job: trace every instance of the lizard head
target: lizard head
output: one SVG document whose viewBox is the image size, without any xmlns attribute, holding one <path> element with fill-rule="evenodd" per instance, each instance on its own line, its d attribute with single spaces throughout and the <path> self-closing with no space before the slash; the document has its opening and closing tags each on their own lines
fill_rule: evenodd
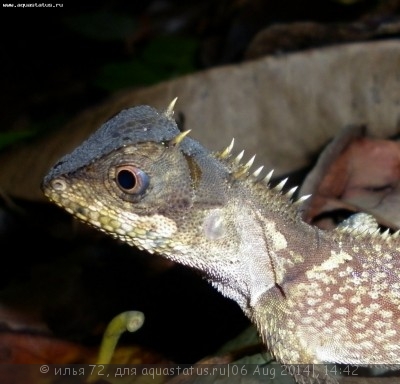
<svg viewBox="0 0 400 384">
<path fill-rule="evenodd" d="M 185 136 L 188 132 L 180 132 L 173 118 L 172 105 L 163 113 L 145 105 L 124 110 L 108 121 L 96 132 L 71 153 L 65 156 L 52 168 L 43 181 L 42 188 L 46 196 L 52 201 L 81 220 L 107 233 L 141 249 L 166 255 L 179 255 L 179 249 L 185 246 L 192 247 L 196 239 L 198 229 L 203 228 L 212 237 L 219 237 L 221 229 L 218 225 L 218 217 L 215 213 L 205 220 L 208 213 L 225 204 L 227 186 L 224 182 L 226 170 L 222 165 L 216 166 L 210 152 L 195 141 Z"/>
</svg>

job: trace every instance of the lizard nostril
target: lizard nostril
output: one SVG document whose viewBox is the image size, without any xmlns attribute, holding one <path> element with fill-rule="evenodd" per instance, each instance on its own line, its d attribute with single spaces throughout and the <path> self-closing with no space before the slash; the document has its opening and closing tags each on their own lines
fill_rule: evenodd
<svg viewBox="0 0 400 384">
<path fill-rule="evenodd" d="M 52 188 L 57 191 L 64 191 L 66 189 L 67 185 L 65 181 L 61 179 L 55 179 L 51 181 Z"/>
</svg>

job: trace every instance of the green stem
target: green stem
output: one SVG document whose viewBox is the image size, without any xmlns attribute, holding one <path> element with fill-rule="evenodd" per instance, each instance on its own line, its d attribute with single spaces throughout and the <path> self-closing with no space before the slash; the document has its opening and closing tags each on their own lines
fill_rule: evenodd
<svg viewBox="0 0 400 384">
<path fill-rule="evenodd" d="M 115 348 L 120 337 L 122 333 L 126 331 L 133 332 L 141 328 L 144 322 L 144 313 L 137 311 L 128 311 L 120 314 L 113 318 L 108 325 L 103 335 L 97 362 L 96 364 L 109 364 L 112 358 Z"/>
</svg>

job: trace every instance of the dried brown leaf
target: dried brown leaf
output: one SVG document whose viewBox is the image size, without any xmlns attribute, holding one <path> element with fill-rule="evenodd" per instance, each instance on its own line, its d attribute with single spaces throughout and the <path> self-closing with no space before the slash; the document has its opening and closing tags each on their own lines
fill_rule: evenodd
<svg viewBox="0 0 400 384">
<path fill-rule="evenodd" d="M 393 140 L 376 139 L 368 136 L 364 127 L 349 127 L 340 133 L 322 153 L 315 167 L 307 176 L 301 188 L 300 194 L 312 194 L 305 207 L 304 220 L 326 229 L 335 227 L 337 223 L 332 220 L 332 212 L 343 209 L 354 212 L 361 211 L 367 212 L 376 217 L 380 224 L 395 229 L 400 228 L 400 218 L 398 213 L 400 209 L 400 142 Z"/>
</svg>

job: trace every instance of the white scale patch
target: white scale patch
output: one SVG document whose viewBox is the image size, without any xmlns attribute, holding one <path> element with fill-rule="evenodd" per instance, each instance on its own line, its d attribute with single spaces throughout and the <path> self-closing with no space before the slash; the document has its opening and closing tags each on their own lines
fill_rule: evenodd
<svg viewBox="0 0 400 384">
<path fill-rule="evenodd" d="M 319 265 L 315 266 L 310 270 L 306 272 L 307 277 L 311 280 L 315 279 L 320 280 L 326 280 L 328 284 L 330 279 L 334 280 L 330 275 L 330 271 L 338 268 L 339 266 L 347 261 L 352 260 L 352 256 L 347 253 L 342 251 L 336 252 L 332 250 L 329 258 Z M 336 283 L 333 280 L 332 283 Z"/>
<path fill-rule="evenodd" d="M 177 227 L 174 221 L 166 217 L 161 215 L 145 216 L 140 216 L 134 213 L 130 212 L 123 212 L 117 216 L 117 219 L 120 223 L 124 223 L 128 222 L 131 229 L 130 231 L 139 234 L 143 233 L 146 237 L 146 232 L 150 231 L 158 237 L 163 238 L 171 238 L 173 234 L 177 231 Z"/>
<path fill-rule="evenodd" d="M 275 223 L 270 221 L 266 221 L 265 226 L 265 231 L 269 240 L 271 240 L 272 249 L 273 251 L 277 251 L 288 248 L 287 247 L 287 241 L 284 235 L 277 230 L 276 225 Z"/>
</svg>

